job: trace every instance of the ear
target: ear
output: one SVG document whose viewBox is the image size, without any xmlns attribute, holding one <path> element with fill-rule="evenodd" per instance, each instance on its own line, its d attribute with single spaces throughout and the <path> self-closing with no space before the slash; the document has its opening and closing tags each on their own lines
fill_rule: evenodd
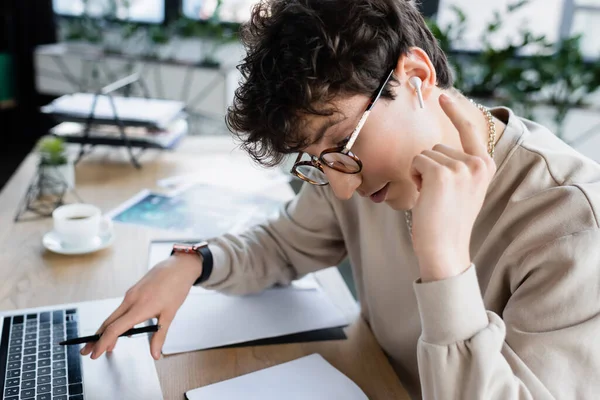
<svg viewBox="0 0 600 400">
<path fill-rule="evenodd" d="M 423 83 L 421 89 L 424 99 L 427 100 L 435 88 L 437 80 L 436 72 L 431 60 L 425 51 L 418 47 L 411 47 L 408 53 L 400 56 L 394 72 L 395 77 L 399 80 L 400 86 L 404 86 L 410 90 L 414 90 L 409 83 L 409 79 L 415 76 L 420 78 Z"/>
</svg>

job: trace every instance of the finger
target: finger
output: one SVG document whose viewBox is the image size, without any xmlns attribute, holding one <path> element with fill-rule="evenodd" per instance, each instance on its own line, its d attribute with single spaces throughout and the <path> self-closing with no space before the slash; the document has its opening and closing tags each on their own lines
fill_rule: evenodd
<svg viewBox="0 0 600 400">
<path fill-rule="evenodd" d="M 110 324 L 123 315 L 131 308 L 132 304 L 131 297 L 126 295 L 124 299 L 117 309 L 106 319 L 96 333 L 102 333 L 106 328 Z"/>
<path fill-rule="evenodd" d="M 423 183 L 428 180 L 427 177 L 435 176 L 435 174 L 439 174 L 440 164 L 433 159 L 422 154 L 418 154 L 413 160 L 411 167 L 411 176 L 412 180 L 416 183 L 419 191 L 422 189 Z"/>
<path fill-rule="evenodd" d="M 489 180 L 496 173 L 496 165 L 494 161 L 491 157 L 483 158 L 467 154 L 459 150 L 440 144 L 433 147 L 436 152 L 444 154 L 451 158 L 458 160 L 469 168 L 474 175 L 484 172 Z M 459 164 L 454 167 L 460 168 Z M 459 169 L 454 170 L 459 172 Z"/>
<path fill-rule="evenodd" d="M 93 350 L 93 345 L 94 347 L 95 342 L 88 342 L 81 348 L 80 353 L 81 355 L 86 356 Z"/>
<path fill-rule="evenodd" d="M 114 312 L 104 321 L 100 327 L 96 332 L 96 334 L 99 334 L 105 330 L 108 325 L 109 325 L 128 311 L 131 305 L 127 300 L 124 300 Z M 80 351 L 81 355 L 86 355 L 90 353 L 94 348 L 95 342 L 88 342 Z"/>
<path fill-rule="evenodd" d="M 457 172 L 460 170 L 461 166 L 466 168 L 466 165 L 460 160 L 451 157 L 441 152 L 430 150 L 425 150 L 422 154 L 432 159 L 441 165 L 448 168 L 453 171 Z"/>
<path fill-rule="evenodd" d="M 443 144 L 436 144 L 432 150 L 436 152 L 444 154 L 449 157 L 468 164 L 468 163 L 474 156 L 467 154 L 461 150 L 454 148 L 448 146 Z"/>
<path fill-rule="evenodd" d="M 484 158 L 488 156 L 486 147 L 481 137 L 479 136 L 474 124 L 466 117 L 465 113 L 461 110 L 456 102 L 447 94 L 443 93 L 439 98 L 439 102 L 443 110 L 449 118 L 459 133 L 461 141 L 464 151 L 468 154 L 478 156 Z"/>
<path fill-rule="evenodd" d="M 151 349 L 151 353 L 154 359 L 158 360 L 160 357 L 164 343 L 166 338 L 167 332 L 174 317 L 165 313 L 159 317 L 157 324 L 160 326 L 159 330 L 153 334 L 150 345 Z"/>
<path fill-rule="evenodd" d="M 419 175 L 411 175 L 411 178 L 416 187 L 418 192 L 422 191 L 421 190 L 422 184 L 422 177 Z"/>
<path fill-rule="evenodd" d="M 99 340 L 95 344 L 91 356 L 92 359 L 96 359 L 99 357 L 110 347 L 114 348 L 120 335 L 137 324 L 146 320 L 147 318 L 140 317 L 138 313 L 135 313 L 131 310 L 108 325 L 102 334 Z"/>
</svg>

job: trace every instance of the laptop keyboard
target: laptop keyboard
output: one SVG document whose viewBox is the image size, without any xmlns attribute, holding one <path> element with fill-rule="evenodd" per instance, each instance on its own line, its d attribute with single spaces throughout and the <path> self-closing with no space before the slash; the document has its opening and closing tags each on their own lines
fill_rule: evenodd
<svg viewBox="0 0 600 400">
<path fill-rule="evenodd" d="M 65 346 L 57 345 L 60 341 L 78 336 L 78 315 L 76 309 L 69 309 L 14 316 L 4 318 L 0 347 L 0 394 L 4 400 L 32 399 L 37 400 L 84 400 L 81 364 L 81 357 L 79 353 L 79 346 Z"/>
</svg>

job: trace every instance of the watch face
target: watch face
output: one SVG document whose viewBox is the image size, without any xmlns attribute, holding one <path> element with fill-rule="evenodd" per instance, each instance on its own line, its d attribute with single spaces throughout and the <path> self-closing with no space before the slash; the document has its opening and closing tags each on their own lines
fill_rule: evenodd
<svg viewBox="0 0 600 400">
<path fill-rule="evenodd" d="M 191 253 L 195 252 L 195 248 L 192 246 L 184 244 L 174 244 L 173 247 L 173 251 L 178 252 Z"/>
</svg>

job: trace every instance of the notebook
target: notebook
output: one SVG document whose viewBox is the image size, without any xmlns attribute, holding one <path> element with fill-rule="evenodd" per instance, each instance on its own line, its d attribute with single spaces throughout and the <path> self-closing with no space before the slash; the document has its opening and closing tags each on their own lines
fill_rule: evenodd
<svg viewBox="0 0 600 400">
<path fill-rule="evenodd" d="M 138 97 L 130 97 L 112 96 L 114 102 L 112 104 L 108 96 L 91 93 L 76 93 L 61 96 L 42 108 L 43 112 L 51 114 L 66 115 L 74 118 L 87 119 L 93 107 L 96 122 L 100 120 L 113 121 L 116 116 L 112 106 L 114 104 L 119 118 L 126 125 L 134 125 L 138 124 L 149 125 L 161 128 L 167 128 L 168 124 L 184 111 L 185 107 L 184 102 L 160 99 L 149 99 Z"/>
<path fill-rule="evenodd" d="M 221 347 L 244 343 L 248 345 L 257 340 L 332 328 L 340 328 L 348 325 L 349 321 L 321 289 L 299 290 L 292 288 L 266 290 L 259 294 L 244 296 L 233 296 L 217 293 L 196 294 L 190 293 L 176 315 L 168 331 L 163 348 L 163 355 Z"/>
<path fill-rule="evenodd" d="M 231 379 L 188 391 L 185 396 L 189 400 L 236 400 L 240 399 L 251 400 L 307 400 L 330 400 L 334 399 L 355 400 L 369 400 L 364 392 L 352 381 L 329 363 L 320 354 L 312 354 L 301 358 Z"/>
</svg>

